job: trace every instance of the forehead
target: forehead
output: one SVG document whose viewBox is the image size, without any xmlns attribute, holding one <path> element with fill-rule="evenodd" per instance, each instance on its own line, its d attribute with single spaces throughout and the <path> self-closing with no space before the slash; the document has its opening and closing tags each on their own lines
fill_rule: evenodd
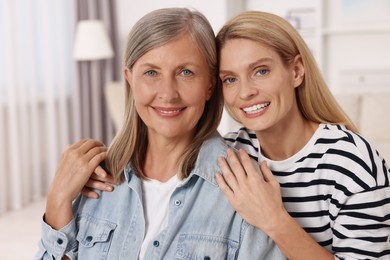
<svg viewBox="0 0 390 260">
<path fill-rule="evenodd" d="M 140 61 L 148 60 L 152 59 L 157 61 L 158 60 L 166 60 L 170 58 L 174 58 L 178 60 L 184 61 L 184 60 L 196 62 L 201 62 L 205 60 L 204 54 L 200 51 L 197 42 L 188 34 L 182 34 L 165 43 L 150 50 L 140 57 L 136 63 Z"/>
<path fill-rule="evenodd" d="M 241 66 L 251 64 L 259 60 L 281 62 L 279 54 L 272 48 L 262 43 L 255 41 L 247 39 L 229 39 L 225 44 L 221 50 L 220 65 L 220 69 L 222 70 L 229 67 L 236 66 Z"/>
</svg>

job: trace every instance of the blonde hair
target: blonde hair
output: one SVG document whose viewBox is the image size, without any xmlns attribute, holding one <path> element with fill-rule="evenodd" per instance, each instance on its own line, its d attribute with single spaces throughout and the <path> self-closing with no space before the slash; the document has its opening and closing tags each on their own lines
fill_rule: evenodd
<svg viewBox="0 0 390 260">
<path fill-rule="evenodd" d="M 216 83 L 214 87 L 214 91 L 209 101 L 206 102 L 204 111 L 197 125 L 194 138 L 191 144 L 186 149 L 178 163 L 179 173 L 179 178 L 184 179 L 194 166 L 201 146 L 203 142 L 214 134 L 217 129 L 222 115 L 223 103 L 221 85 L 217 75 L 218 70 L 217 63 L 217 53 L 215 43 L 215 36 L 212 28 L 208 21 L 200 12 L 190 10 L 186 8 L 163 8 L 149 13 L 142 17 L 133 27 L 128 36 L 124 59 L 124 66 L 131 70 L 137 60 L 149 51 L 185 34 L 189 34 L 207 61 L 210 75 Z M 141 178 L 145 177 L 143 171 L 148 143 L 147 127 L 139 116 L 136 110 L 132 91 L 129 84 L 125 79 L 125 110 L 124 123 L 122 127 L 118 132 L 109 148 L 105 164 L 108 170 L 112 175 L 116 181 L 123 182 L 123 170 L 129 162 L 137 175 Z"/>
<path fill-rule="evenodd" d="M 298 107 L 304 118 L 317 123 L 332 123 L 345 125 L 347 129 L 358 132 L 357 128 L 338 104 L 325 82 L 320 72 L 313 56 L 310 50 L 295 28 L 283 18 L 273 14 L 257 11 L 248 11 L 242 13 L 235 17 L 225 24 L 216 36 L 217 47 L 219 55 L 227 40 L 241 38 L 251 40 L 265 45 L 271 48 L 278 53 L 286 67 L 290 65 L 296 56 L 300 54 L 305 71 L 304 79 L 301 85 L 296 88 L 296 96 Z M 228 107 L 227 108 L 230 114 L 234 117 Z"/>
</svg>

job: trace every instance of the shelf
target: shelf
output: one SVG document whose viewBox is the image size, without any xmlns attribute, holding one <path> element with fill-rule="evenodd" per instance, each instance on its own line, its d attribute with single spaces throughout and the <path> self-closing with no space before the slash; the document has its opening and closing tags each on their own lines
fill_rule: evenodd
<svg viewBox="0 0 390 260">
<path fill-rule="evenodd" d="M 354 28 L 354 27 L 334 28 L 323 28 L 322 31 L 323 35 L 337 35 L 356 34 L 371 34 L 386 33 L 390 33 L 390 26 L 382 26 L 378 27 L 358 27 Z"/>
</svg>

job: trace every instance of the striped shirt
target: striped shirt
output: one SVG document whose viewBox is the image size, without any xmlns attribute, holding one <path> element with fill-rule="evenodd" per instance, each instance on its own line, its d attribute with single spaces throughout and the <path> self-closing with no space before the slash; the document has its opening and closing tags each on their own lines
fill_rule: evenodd
<svg viewBox="0 0 390 260">
<path fill-rule="evenodd" d="M 297 153 L 288 159 L 280 161 L 273 161 L 263 156 L 260 151 L 260 145 L 254 133 L 242 127 L 239 131 L 226 134 L 225 139 L 228 144 L 238 149 L 242 148 L 246 150 L 250 156 L 259 162 L 265 160 L 280 184 L 283 202 L 286 209 L 293 218 L 321 245 L 328 249 L 339 259 L 390 259 L 390 171 L 384 160 L 372 146 L 363 138 L 339 125 L 321 124 L 307 144 Z"/>
</svg>

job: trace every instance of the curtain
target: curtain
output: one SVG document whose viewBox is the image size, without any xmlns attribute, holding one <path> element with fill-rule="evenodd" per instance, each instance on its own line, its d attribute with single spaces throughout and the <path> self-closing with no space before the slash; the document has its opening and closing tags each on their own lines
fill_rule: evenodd
<svg viewBox="0 0 390 260">
<path fill-rule="evenodd" d="M 115 1 L 97 0 L 78 0 L 76 4 L 77 21 L 84 20 L 101 20 L 105 25 L 112 43 L 114 51 L 114 58 L 107 60 L 85 61 L 81 61 L 77 63 L 78 80 L 77 101 L 80 102 L 80 112 L 78 120 L 81 124 L 80 126 L 82 138 L 92 138 L 100 140 L 108 145 L 113 138 L 115 130 L 105 101 L 104 92 L 104 87 L 110 82 L 119 80 L 121 73 L 119 51 L 116 51 L 117 47 L 117 35 L 115 15 Z"/>
<path fill-rule="evenodd" d="M 70 142 L 78 131 L 74 122 L 74 116 L 71 110 L 72 104 L 72 88 L 75 84 L 72 54 L 75 15 L 73 2 L 66 0 L 11 0 L 0 0 L 0 175 L 0 215 L 9 210 L 18 209 L 27 204 L 44 196 L 55 172 L 61 152 Z"/>
<path fill-rule="evenodd" d="M 96 66 L 91 66 L 91 62 L 76 62 L 73 58 L 74 35 L 77 21 L 84 19 L 99 19 L 104 20 L 113 41 L 115 55 L 116 43 L 114 1 L 96 0 L 11 0 L 0 0 L 0 215 L 12 210 L 19 209 L 28 204 L 44 197 L 53 178 L 62 152 L 70 144 L 82 138 L 97 138 L 109 144 L 114 134 L 112 123 L 107 113 L 103 93 L 104 84 L 118 80 L 120 74 L 119 57 L 105 61 L 99 61 Z M 98 100 L 92 100 L 91 90 L 93 81 L 98 83 Z M 93 110 L 90 105 L 93 101 L 99 105 L 98 109 Z M 96 124 L 101 135 L 96 137 Z M 92 123 L 91 118 L 98 118 Z"/>
</svg>

